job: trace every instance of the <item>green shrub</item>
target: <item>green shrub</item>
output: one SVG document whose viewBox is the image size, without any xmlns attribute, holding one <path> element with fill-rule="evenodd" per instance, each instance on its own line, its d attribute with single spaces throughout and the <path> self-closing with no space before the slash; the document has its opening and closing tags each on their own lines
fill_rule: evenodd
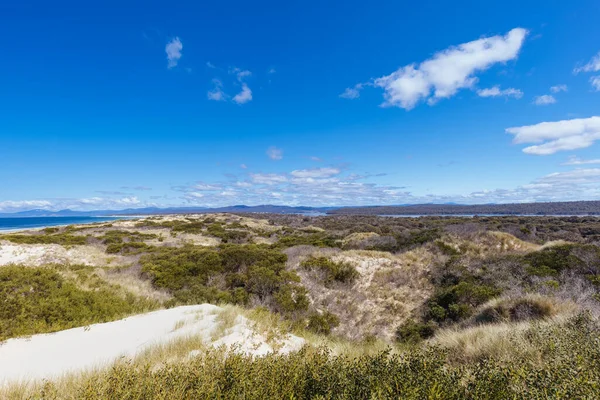
<svg viewBox="0 0 600 400">
<path fill-rule="evenodd" d="M 300 279 L 296 273 L 284 270 L 287 256 L 277 250 L 266 246 L 252 245 L 225 244 L 215 248 L 188 245 L 182 248 L 161 248 L 140 258 L 143 273 L 149 277 L 155 287 L 168 290 L 175 298 L 169 305 L 202 303 L 200 302 L 247 304 L 252 294 L 262 302 L 272 305 L 273 310 L 288 315 L 300 314 L 307 310 L 309 303 L 306 290 L 300 283 Z"/>
<path fill-rule="evenodd" d="M 319 247 L 341 247 L 341 241 L 325 232 L 318 232 L 316 233 L 293 233 L 279 238 L 278 242 L 273 245 L 273 247 L 280 248 L 286 248 L 301 245 L 309 245 Z"/>
<path fill-rule="evenodd" d="M 428 303 L 427 317 L 438 322 L 443 322 L 447 320 L 454 321 L 459 321 L 470 317 L 476 307 L 501 294 L 501 290 L 490 285 L 474 283 L 467 281 L 460 281 L 459 283 L 446 287 L 438 288 Z"/>
<path fill-rule="evenodd" d="M 304 312 L 308 309 L 310 302 L 307 293 L 309 292 L 303 286 L 292 283 L 285 283 L 279 287 L 278 291 L 274 294 L 274 299 L 277 311 L 283 314 L 295 314 Z"/>
<path fill-rule="evenodd" d="M 34 234 L 30 235 L 20 234 L 9 234 L 0 236 L 0 240 L 5 240 L 20 244 L 57 244 L 65 246 L 78 245 L 85 245 L 88 239 L 84 236 L 77 236 L 63 233 L 61 234 Z"/>
<path fill-rule="evenodd" d="M 49 268 L 37 268 L 17 266 L 7 266 L 0 268 L 0 334 L 0 340 L 23 335 L 50 332 L 117 319 L 130 314 L 142 312 L 157 307 L 156 303 L 139 299 L 128 293 L 123 293 L 100 279 L 95 280 L 95 290 L 83 290 L 73 282 L 62 277 L 56 270 Z"/>
<path fill-rule="evenodd" d="M 307 329 L 316 333 L 323 334 L 329 334 L 333 328 L 339 326 L 339 318 L 334 314 L 326 311 L 322 313 L 316 312 L 311 314 L 308 320 Z"/>
<path fill-rule="evenodd" d="M 437 327 L 434 323 L 430 322 L 426 323 L 418 322 L 411 319 L 402 324 L 396 331 L 396 340 L 403 343 L 417 343 L 424 339 L 427 339 L 433 336 Z"/>
<path fill-rule="evenodd" d="M 353 283 L 360 275 L 359 273 L 353 265 L 347 262 L 335 262 L 326 257 L 314 257 L 312 256 L 302 262 L 301 266 L 306 269 L 319 271 L 325 274 L 324 284 L 329 287 L 333 282 L 348 283 Z"/>
</svg>

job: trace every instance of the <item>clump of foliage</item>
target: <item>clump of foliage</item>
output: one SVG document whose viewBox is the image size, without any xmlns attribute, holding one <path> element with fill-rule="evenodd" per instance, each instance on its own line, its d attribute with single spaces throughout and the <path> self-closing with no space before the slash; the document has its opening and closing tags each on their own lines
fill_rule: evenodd
<svg viewBox="0 0 600 400">
<path fill-rule="evenodd" d="M 23 234 L 9 234 L 0 236 L 0 240 L 5 240 L 20 244 L 57 244 L 65 246 L 78 245 L 85 245 L 88 239 L 84 236 L 78 236 L 65 233 L 52 233 L 50 234 L 33 234 L 29 235 Z"/>
<path fill-rule="evenodd" d="M 410 343 L 414 344 L 419 342 L 424 339 L 427 339 L 433 336 L 437 327 L 433 322 L 429 322 L 425 323 L 416 321 L 411 319 L 401 325 L 396 331 L 396 340 L 403 343 Z"/>
<path fill-rule="evenodd" d="M 472 281 L 462 281 L 443 287 L 437 288 L 434 294 L 427 304 L 427 318 L 440 323 L 447 322 L 457 322 L 470 317 L 478 306 L 501 294 L 501 290 L 489 284 L 483 284 Z"/>
<path fill-rule="evenodd" d="M 539 350 L 540 358 L 515 357 L 508 361 L 502 361 L 491 358 L 457 364 L 448 362 L 447 352 L 437 347 L 425 346 L 408 349 L 400 355 L 386 351 L 354 357 L 333 354 L 325 349 L 313 350 L 309 348 L 285 355 L 271 354 L 261 357 L 227 353 L 221 350 L 211 350 L 187 362 L 167 363 L 161 365 L 120 363 L 109 369 L 84 376 L 70 389 L 69 398 L 125 398 L 133 400 L 155 398 L 168 400 L 186 398 L 300 399 L 448 399 L 452 400 L 467 399 L 590 399 L 598 397 L 600 377 L 600 335 L 588 317 L 582 316 L 570 320 L 565 326 L 550 326 L 531 329 L 527 341 Z M 50 382 L 38 388 L 37 397 L 54 398 L 59 396 L 58 388 Z"/>
<path fill-rule="evenodd" d="M 106 249 L 106 253 L 110 254 L 114 254 L 133 255 L 142 253 L 150 251 L 154 249 L 154 247 L 142 242 L 124 242 L 122 243 L 113 243 L 108 245 Z"/>
<path fill-rule="evenodd" d="M 159 236 L 155 234 L 150 234 L 138 232 L 134 232 L 119 230 L 107 231 L 101 238 L 103 244 L 107 245 L 106 253 L 113 254 L 135 255 L 144 252 L 151 251 L 154 247 L 142 242 L 145 240 L 149 240 L 159 238 Z"/>
<path fill-rule="evenodd" d="M 353 283 L 360 275 L 359 273 L 353 265 L 347 262 L 335 262 L 326 257 L 315 257 L 311 256 L 301 263 L 302 267 L 308 270 L 315 270 L 323 274 L 324 274 L 324 285 L 329 286 L 335 282 L 344 283 Z"/>
<path fill-rule="evenodd" d="M 554 312 L 553 304 L 547 299 L 539 297 L 525 297 L 500 301 L 481 310 L 474 318 L 475 322 L 480 323 L 491 323 L 511 321 L 515 322 L 538 319 L 543 319 L 552 316 Z"/>
<path fill-rule="evenodd" d="M 90 324 L 114 320 L 135 313 L 146 311 L 157 306 L 154 302 L 139 299 L 129 293 L 125 293 L 101 280 L 94 280 L 94 289 L 84 290 L 74 282 L 64 278 L 56 269 L 39 267 L 8 266 L 0 268 L 0 336 L 0 340 L 18 336 L 57 331 Z"/>
<path fill-rule="evenodd" d="M 285 271 L 286 255 L 268 246 L 225 244 L 217 248 L 209 248 L 189 245 L 182 248 L 159 248 L 155 252 L 141 256 L 142 271 L 150 277 L 154 286 L 170 291 L 174 295 L 176 303 L 187 304 L 206 302 L 223 302 L 241 304 L 247 303 L 251 296 L 255 296 L 260 302 L 271 305 L 273 309 L 282 313 L 291 313 L 303 311 L 309 307 L 305 289 L 299 283 L 299 278 L 294 272 Z"/>
<path fill-rule="evenodd" d="M 326 311 L 321 313 L 315 312 L 310 315 L 308 319 L 307 329 L 316 333 L 323 334 L 330 334 L 331 330 L 338 326 L 340 322 L 339 318 L 334 314 L 330 312 Z"/>
<path fill-rule="evenodd" d="M 340 247 L 341 245 L 340 239 L 325 232 L 304 233 L 300 232 L 295 232 L 279 236 L 278 242 L 273 245 L 274 247 L 285 248 L 301 245 L 309 245 L 319 247 Z"/>
<path fill-rule="evenodd" d="M 119 230 L 109 230 L 101 237 L 102 243 L 107 245 L 114 244 L 118 244 L 126 242 L 142 242 L 146 240 L 149 240 L 158 238 L 158 235 L 139 232 L 134 232 Z"/>
<path fill-rule="evenodd" d="M 206 232 L 210 235 L 221 239 L 225 243 L 237 243 L 244 240 L 249 236 L 249 232 L 243 230 L 227 229 L 221 224 L 216 222 L 208 225 Z"/>
</svg>

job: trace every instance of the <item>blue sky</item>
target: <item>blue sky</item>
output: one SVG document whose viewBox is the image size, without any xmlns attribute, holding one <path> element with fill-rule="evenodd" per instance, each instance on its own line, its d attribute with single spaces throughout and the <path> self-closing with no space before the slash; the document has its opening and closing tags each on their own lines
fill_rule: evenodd
<svg viewBox="0 0 600 400">
<path fill-rule="evenodd" d="M 236 204 L 345 205 L 444 202 L 472 203 L 600 199 L 600 5 L 597 1 L 493 2 L 399 2 L 395 1 L 213 2 L 102 1 L 92 6 L 85 2 L 24 1 L 0 4 L 0 84 L 0 212 L 37 208 L 114 209 L 155 205 L 219 206 Z"/>
</svg>

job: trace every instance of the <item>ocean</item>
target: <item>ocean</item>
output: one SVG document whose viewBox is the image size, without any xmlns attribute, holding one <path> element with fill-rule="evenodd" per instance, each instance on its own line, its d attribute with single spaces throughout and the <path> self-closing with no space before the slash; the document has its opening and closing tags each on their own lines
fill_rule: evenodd
<svg viewBox="0 0 600 400">
<path fill-rule="evenodd" d="M 32 228 L 40 228 L 60 225 L 83 224 L 99 222 L 106 222 L 126 218 L 128 217 L 101 217 L 72 216 L 68 217 L 27 217 L 5 218 L 0 218 L 0 231 L 5 230 L 27 229 Z"/>
</svg>

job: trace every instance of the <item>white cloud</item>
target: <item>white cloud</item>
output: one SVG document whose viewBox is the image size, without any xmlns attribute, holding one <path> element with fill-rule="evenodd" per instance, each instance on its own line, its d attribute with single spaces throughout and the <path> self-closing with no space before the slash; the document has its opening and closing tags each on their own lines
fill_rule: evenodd
<svg viewBox="0 0 600 400">
<path fill-rule="evenodd" d="M 253 182 L 258 184 L 273 185 L 289 181 L 285 175 L 270 173 L 268 174 L 249 174 Z"/>
<path fill-rule="evenodd" d="M 173 68 L 177 66 L 178 62 L 182 56 L 182 50 L 183 46 L 181 41 L 180 41 L 179 37 L 176 37 L 166 44 L 165 50 L 167 55 L 168 63 L 168 68 Z"/>
<path fill-rule="evenodd" d="M 207 96 L 209 100 L 220 101 L 224 101 L 227 99 L 227 95 L 225 93 L 222 88 L 223 86 L 222 82 L 218 79 L 213 79 L 212 81 L 214 85 L 213 89 L 207 92 Z"/>
<path fill-rule="evenodd" d="M 576 67 L 573 72 L 576 74 L 580 72 L 593 72 L 600 71 L 600 52 L 594 56 L 588 63 L 580 67 Z"/>
<path fill-rule="evenodd" d="M 252 92 L 245 82 L 242 85 L 242 91 L 237 94 L 233 97 L 233 101 L 237 103 L 238 104 L 243 104 L 248 102 L 252 100 Z"/>
<path fill-rule="evenodd" d="M 298 178 L 324 178 L 329 177 L 340 174 L 340 170 L 336 168 L 324 167 L 326 168 L 317 168 L 311 169 L 295 170 L 291 172 L 291 176 Z"/>
<path fill-rule="evenodd" d="M 315 156 L 311 156 L 310 158 L 309 156 L 310 160 L 317 162 L 322 162 L 323 160 L 319 157 Z"/>
<path fill-rule="evenodd" d="M 505 132 L 515 135 L 513 142 L 517 144 L 526 143 L 541 143 L 543 144 L 526 147 L 523 151 L 528 154 L 543 155 L 553 154 L 559 151 L 572 150 L 589 147 L 597 140 L 600 140 L 600 117 L 596 116 L 588 118 L 575 119 L 552 122 L 544 122 L 533 125 L 508 128 Z"/>
<path fill-rule="evenodd" d="M 392 106 L 399 107 L 409 110 L 415 107 L 420 101 L 425 100 L 431 105 L 441 99 L 453 96 L 462 88 L 472 88 L 478 79 L 474 74 L 483 71 L 498 63 L 504 63 L 517 58 L 528 31 L 519 27 L 510 31 L 504 36 L 496 36 L 484 38 L 454 46 L 437 53 L 431 58 L 419 64 L 411 64 L 400 68 L 391 74 L 374 80 L 374 85 L 385 90 L 383 106 Z"/>
<path fill-rule="evenodd" d="M 276 73 L 276 69 L 275 68 L 271 68 L 268 70 L 268 74 L 274 74 Z"/>
<path fill-rule="evenodd" d="M 223 186 L 216 184 L 210 184 L 202 182 L 199 182 L 194 185 L 191 187 L 195 190 L 202 191 L 212 191 L 221 190 Z"/>
<path fill-rule="evenodd" d="M 246 164 L 242 164 L 241 163 L 240 168 L 245 169 L 247 169 L 248 168 Z"/>
<path fill-rule="evenodd" d="M 477 90 L 477 94 L 481 97 L 500 97 L 498 96 L 513 97 L 518 99 L 523 96 L 523 92 L 521 90 L 513 88 L 508 88 L 503 90 L 502 91 L 498 85 L 488 88 Z"/>
<path fill-rule="evenodd" d="M 206 64 L 207 67 L 213 69 L 217 67 L 209 61 L 207 61 Z"/>
<path fill-rule="evenodd" d="M 598 159 L 584 160 L 574 156 L 571 156 L 567 161 L 561 164 L 562 165 L 585 165 L 596 164 L 600 164 L 600 159 Z"/>
<path fill-rule="evenodd" d="M 341 98 L 350 99 L 355 99 L 360 97 L 360 91 L 363 87 L 365 85 L 360 83 L 353 86 L 355 87 L 350 88 L 346 88 L 344 92 L 338 96 Z"/>
<path fill-rule="evenodd" d="M 274 146 L 271 146 L 267 151 L 266 153 L 270 159 L 275 160 L 281 160 L 283 157 L 283 150 L 280 149 Z"/>
<path fill-rule="evenodd" d="M 590 78 L 590 82 L 595 91 L 600 91 L 600 75 L 598 76 L 593 76 Z"/>
<path fill-rule="evenodd" d="M 565 92 L 569 90 L 568 89 L 567 85 L 563 84 L 559 84 L 561 85 L 558 85 L 550 87 L 550 91 L 553 93 Z"/>
<path fill-rule="evenodd" d="M 234 68 L 230 68 L 229 71 L 230 74 L 235 74 L 237 78 L 240 82 L 247 77 L 251 76 L 252 75 L 250 71 L 248 70 L 243 70 L 239 68 L 235 67 Z"/>
<path fill-rule="evenodd" d="M 536 105 L 547 105 L 556 103 L 556 99 L 551 95 L 543 95 L 539 96 L 536 96 L 533 103 Z"/>
<path fill-rule="evenodd" d="M 52 206 L 52 202 L 45 200 L 25 200 L 21 201 L 0 201 L 0 211 L 15 211 L 23 209 L 40 208 L 45 209 Z"/>
</svg>

